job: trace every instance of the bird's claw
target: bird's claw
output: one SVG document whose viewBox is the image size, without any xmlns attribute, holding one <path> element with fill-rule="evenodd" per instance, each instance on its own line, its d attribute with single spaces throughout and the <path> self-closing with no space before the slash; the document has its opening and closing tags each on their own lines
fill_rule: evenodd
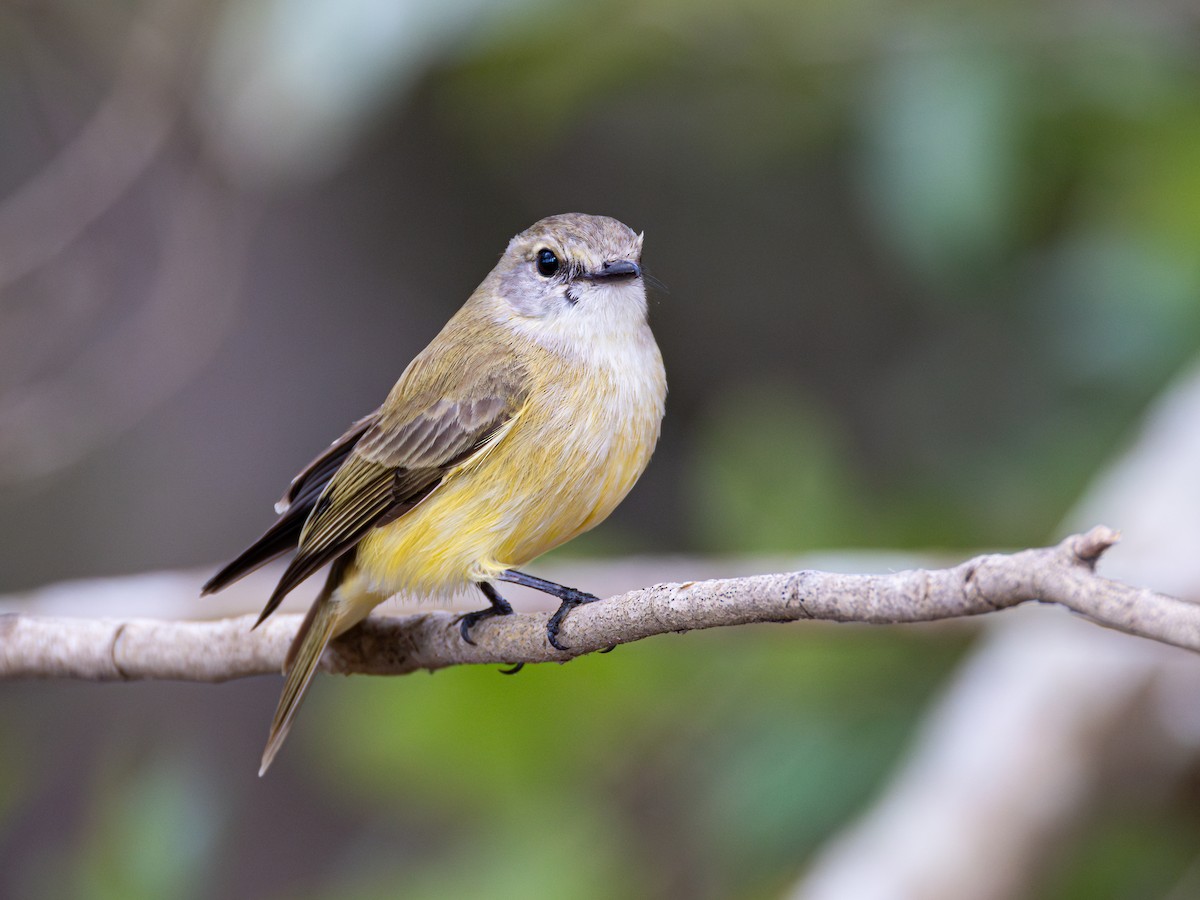
<svg viewBox="0 0 1200 900">
<path fill-rule="evenodd" d="M 490 609 L 471 613 L 467 613 L 457 616 L 455 620 L 459 625 L 460 634 L 463 641 L 473 646 L 477 645 L 471 638 L 468 631 L 486 615 L 491 613 Z"/>
<path fill-rule="evenodd" d="M 460 615 L 455 619 L 460 625 L 460 633 L 463 641 L 472 646 L 477 646 L 469 635 L 470 629 L 483 619 L 499 615 L 507 615 L 512 614 L 513 610 L 510 604 L 502 597 L 498 593 L 492 585 L 486 582 L 480 584 L 480 588 L 491 604 L 488 608 Z"/>
<path fill-rule="evenodd" d="M 472 628 L 481 621 L 494 616 L 511 614 L 511 610 L 502 610 L 490 607 L 485 609 L 459 615 L 456 620 L 459 624 L 459 628 L 462 639 L 472 646 L 477 646 L 475 641 L 471 638 L 469 633 Z"/>
<path fill-rule="evenodd" d="M 562 598 L 560 605 L 550 618 L 547 624 L 547 639 L 551 646 L 562 652 L 566 652 L 570 648 L 558 642 L 558 633 L 568 613 L 577 606 L 597 601 L 598 597 L 579 591 L 572 590 Z"/>
</svg>

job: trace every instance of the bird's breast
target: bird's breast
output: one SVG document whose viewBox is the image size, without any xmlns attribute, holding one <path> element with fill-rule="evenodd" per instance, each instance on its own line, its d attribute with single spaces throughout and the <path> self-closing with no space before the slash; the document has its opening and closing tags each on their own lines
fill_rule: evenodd
<svg viewBox="0 0 1200 900">
<path fill-rule="evenodd" d="M 498 440 L 447 474 L 442 484 L 408 514 L 366 536 L 359 548 L 359 564 L 381 593 L 449 594 L 472 582 L 490 580 L 506 569 L 520 566 L 601 522 L 626 495 L 647 465 L 658 438 L 666 390 L 661 358 L 652 338 L 596 358 L 547 358 L 534 367 L 540 376 L 511 427 Z"/>
</svg>

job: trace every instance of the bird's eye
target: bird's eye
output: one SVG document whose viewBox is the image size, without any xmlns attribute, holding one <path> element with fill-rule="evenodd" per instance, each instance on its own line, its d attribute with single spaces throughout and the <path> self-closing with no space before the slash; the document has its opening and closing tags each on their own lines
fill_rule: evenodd
<svg viewBox="0 0 1200 900">
<path fill-rule="evenodd" d="M 547 248 L 543 248 L 537 252 L 536 259 L 537 271 L 543 277 L 550 278 L 559 270 L 560 264 L 558 259 L 554 252 Z"/>
</svg>

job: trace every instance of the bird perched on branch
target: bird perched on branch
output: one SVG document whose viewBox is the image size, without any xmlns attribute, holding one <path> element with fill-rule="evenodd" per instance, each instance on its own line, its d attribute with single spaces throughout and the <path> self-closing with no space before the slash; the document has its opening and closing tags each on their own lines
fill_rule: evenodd
<svg viewBox="0 0 1200 900">
<path fill-rule="evenodd" d="M 291 590 L 327 563 L 331 568 L 289 651 L 285 665 L 286 680 L 259 771 L 265 773 L 283 741 L 328 641 L 364 619 L 374 607 L 395 594 L 446 598 L 474 584 L 490 605 L 459 620 L 464 641 L 480 619 L 513 612 L 496 587 L 497 582 L 521 583 L 558 597 L 560 605 L 547 624 L 547 641 L 562 650 L 557 634 L 568 611 L 597 597 L 520 572 L 517 568 L 603 521 L 629 491 L 648 463 L 659 435 L 667 388 L 662 359 L 647 322 L 647 304 L 641 263 L 642 237 L 613 218 L 567 213 L 543 219 L 512 239 L 497 265 L 430 344 L 407 367 L 380 408 L 357 422 L 295 478 L 277 508 L 279 520 L 256 542 L 204 585 L 204 594 L 216 591 L 281 555 L 297 551 L 258 618 L 260 624 Z"/>
</svg>

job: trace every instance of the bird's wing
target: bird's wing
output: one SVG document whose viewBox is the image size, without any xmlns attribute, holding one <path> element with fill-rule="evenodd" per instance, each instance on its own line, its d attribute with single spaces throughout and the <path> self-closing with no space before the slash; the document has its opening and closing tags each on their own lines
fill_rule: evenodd
<svg viewBox="0 0 1200 900">
<path fill-rule="evenodd" d="M 287 492 L 276 504 L 276 511 L 281 514 L 295 506 L 306 506 L 305 518 L 335 473 L 366 432 L 378 422 L 382 411 L 378 409 L 370 414 L 354 422 L 347 431 L 307 465 L 293 479 Z"/>
<path fill-rule="evenodd" d="M 409 402 L 396 409 L 387 409 L 364 431 L 318 496 L 298 538 L 299 549 L 269 599 L 259 621 L 272 613 L 287 593 L 322 566 L 349 550 L 373 527 L 390 522 L 409 511 L 439 485 L 449 470 L 466 461 L 503 433 L 519 414 L 526 398 L 525 381 L 515 369 L 508 377 L 498 379 L 493 375 L 464 393 L 463 399 L 438 399 L 428 404 Z"/>
<path fill-rule="evenodd" d="M 303 528 L 321 494 L 363 436 L 379 420 L 380 410 L 375 412 L 357 421 L 334 443 L 305 467 L 293 480 L 287 494 L 275 505 L 280 517 L 257 541 L 213 576 L 202 588 L 203 595 L 220 590 L 278 557 L 296 549 Z"/>
</svg>

